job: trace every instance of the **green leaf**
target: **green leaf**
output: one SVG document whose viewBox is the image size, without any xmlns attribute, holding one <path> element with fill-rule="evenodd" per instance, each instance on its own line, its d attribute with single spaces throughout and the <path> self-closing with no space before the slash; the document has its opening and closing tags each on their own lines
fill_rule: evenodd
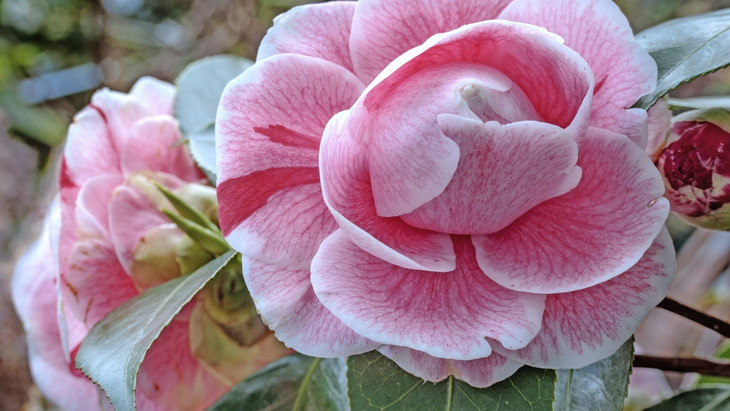
<svg viewBox="0 0 730 411">
<path fill-rule="evenodd" d="M 353 411 L 370 410 L 510 410 L 552 410 L 553 397 L 556 376 L 554 371 L 524 367 L 508 379 L 485 389 L 478 389 L 452 377 L 436 384 L 427 382 L 406 372 L 385 356 L 375 351 L 349 357 L 347 363 L 348 394 Z"/>
<path fill-rule="evenodd" d="M 730 9 L 724 9 L 713 12 L 670 20 L 645 30 L 636 36 L 637 41 L 646 49 L 656 62 L 658 67 L 658 81 L 656 90 L 640 99 L 634 107 L 649 109 L 660 97 L 681 84 L 724 67 L 730 64 Z"/>
<path fill-rule="evenodd" d="M 345 369 L 345 362 L 343 358 L 324 359 L 308 357 L 300 354 L 292 354 L 268 365 L 234 387 L 211 407 L 210 411 L 236 410 L 245 409 L 250 411 L 269 410 L 285 410 L 340 411 L 348 409 L 348 405 Z"/>
<path fill-rule="evenodd" d="M 579 369 L 557 370 L 557 380 L 554 407 L 554 411 L 611 410 L 619 410 L 623 408 L 624 400 L 628 392 L 628 385 L 633 359 L 633 337 L 626 342 L 611 356 L 603 360 Z"/>
<path fill-rule="evenodd" d="M 214 255 L 219 255 L 229 250 L 230 248 L 219 230 L 214 231 L 200 225 L 186 218 L 180 216 L 168 210 L 160 210 L 186 234 L 196 242 L 202 248 Z"/>
<path fill-rule="evenodd" d="M 237 254 L 232 249 L 207 264 L 188 276 L 181 277 L 152 288 L 135 298 L 126 302 L 111 312 L 92 328 L 81 345 L 76 357 L 76 366 L 103 389 L 117 411 L 135 410 L 135 399 L 134 395 L 139 367 L 147 351 L 161 332 L 188 302 Z"/>
<path fill-rule="evenodd" d="M 200 211 L 190 205 L 181 198 L 173 193 L 165 187 L 158 183 L 154 184 L 160 192 L 167 198 L 181 216 L 197 224 L 217 232 L 220 231 L 219 227 Z"/>
<path fill-rule="evenodd" d="M 228 82 L 236 77 L 253 64 L 250 60 L 236 56 L 226 55 L 218 55 L 204 58 L 196 61 L 187 66 L 178 77 L 175 82 L 178 89 L 174 106 L 175 116 L 178 120 L 183 133 L 189 140 L 192 155 L 201 167 L 210 172 L 215 173 L 215 153 L 214 142 L 212 133 L 219 101 L 223 91 Z"/>
<path fill-rule="evenodd" d="M 718 387 L 712 388 L 702 388 L 680 393 L 658 404 L 647 409 L 646 411 L 685 411 L 689 410 L 696 411 L 730 411 L 730 389 Z"/>
</svg>

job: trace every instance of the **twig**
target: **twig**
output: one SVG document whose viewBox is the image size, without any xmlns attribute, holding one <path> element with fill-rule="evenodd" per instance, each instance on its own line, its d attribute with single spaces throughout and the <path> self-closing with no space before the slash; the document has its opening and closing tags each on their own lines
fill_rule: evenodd
<svg viewBox="0 0 730 411">
<path fill-rule="evenodd" d="M 653 368 L 665 371 L 687 372 L 691 372 L 714 376 L 725 377 L 730 377 L 730 361 L 714 360 L 692 357 L 665 357 L 645 355 L 634 355 L 633 367 L 646 368 Z"/>
<path fill-rule="evenodd" d="M 723 320 L 713 316 L 701 312 L 667 297 L 657 305 L 659 307 L 679 315 L 715 331 L 726 337 L 730 338 L 730 324 Z"/>
</svg>

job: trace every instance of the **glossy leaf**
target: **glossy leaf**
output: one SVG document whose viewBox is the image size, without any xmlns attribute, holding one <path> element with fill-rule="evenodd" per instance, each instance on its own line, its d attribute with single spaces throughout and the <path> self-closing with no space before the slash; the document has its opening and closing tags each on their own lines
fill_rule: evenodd
<svg viewBox="0 0 730 411">
<path fill-rule="evenodd" d="M 292 354 L 268 365 L 234 387 L 211 407 L 210 411 L 216 411 L 244 409 L 252 411 L 267 410 L 287 410 L 340 411 L 349 409 L 346 391 L 345 361 L 341 358 L 325 359 L 308 357 L 301 354 Z"/>
<path fill-rule="evenodd" d="M 187 303 L 237 254 L 231 250 L 189 275 L 175 279 L 150 289 L 137 297 L 124 303 L 111 312 L 92 328 L 84 340 L 76 356 L 76 366 L 103 389 L 117 411 L 135 410 L 135 399 L 134 394 L 139 367 L 147 351 L 162 331 Z"/>
<path fill-rule="evenodd" d="M 484 389 L 478 389 L 452 377 L 436 384 L 425 382 L 401 369 L 391 360 L 374 351 L 350 357 L 347 362 L 348 393 L 352 410 L 487 410 L 507 409 L 526 410 L 552 410 L 553 397 L 556 377 L 554 371 L 527 367 L 523 367 L 508 379 Z"/>
<path fill-rule="evenodd" d="M 658 69 L 658 82 L 655 91 L 641 98 L 634 106 L 649 109 L 660 97 L 681 84 L 724 67 L 730 64 L 730 9 L 724 9 L 708 13 L 670 20 L 645 30 L 636 36 L 637 41 L 647 50 L 657 63 Z"/>
<path fill-rule="evenodd" d="M 619 410 L 623 408 L 624 400 L 628 392 L 628 384 L 633 358 L 633 337 L 625 343 L 610 357 L 585 367 L 578 369 L 557 370 L 557 378 L 554 407 L 555 411 L 608 410 Z"/>
<path fill-rule="evenodd" d="M 710 411 L 730 411 L 730 388 L 718 387 L 712 388 L 702 388 L 680 393 L 658 404 L 647 409 L 646 411 L 685 411 L 689 410 Z"/>
<path fill-rule="evenodd" d="M 179 122 L 181 130 L 190 142 L 191 153 L 200 166 L 210 173 L 215 173 L 215 149 L 213 128 L 218 104 L 223 91 L 228 82 L 240 74 L 254 63 L 249 60 L 238 56 L 225 55 L 206 57 L 196 61 L 187 66 L 176 80 L 177 92 L 174 109 L 175 115 Z"/>
</svg>

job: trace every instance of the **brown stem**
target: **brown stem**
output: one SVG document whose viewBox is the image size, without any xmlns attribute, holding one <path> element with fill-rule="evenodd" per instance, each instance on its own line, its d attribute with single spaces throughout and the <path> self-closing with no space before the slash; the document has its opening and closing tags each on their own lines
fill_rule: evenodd
<svg viewBox="0 0 730 411">
<path fill-rule="evenodd" d="M 679 315 L 715 331 L 726 337 L 730 338 L 730 324 L 716 317 L 701 312 L 667 297 L 657 305 L 659 307 Z"/>
<path fill-rule="evenodd" d="M 715 360 L 711 360 L 693 357 L 664 357 L 645 355 L 635 355 L 633 365 L 634 367 L 659 369 L 664 371 L 691 372 L 714 376 L 725 377 L 730 377 L 730 361 Z"/>
</svg>

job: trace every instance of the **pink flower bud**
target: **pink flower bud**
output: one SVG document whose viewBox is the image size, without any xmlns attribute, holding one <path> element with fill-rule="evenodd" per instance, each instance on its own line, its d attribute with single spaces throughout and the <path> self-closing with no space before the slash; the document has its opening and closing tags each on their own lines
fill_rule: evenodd
<svg viewBox="0 0 730 411">
<path fill-rule="evenodd" d="M 690 223 L 705 228 L 730 231 L 730 165 L 730 113 L 727 109 L 714 108 L 688 112 L 676 117 L 673 124 L 672 133 L 666 146 L 658 158 L 657 165 L 664 179 L 666 190 L 666 196 L 670 201 L 672 211 Z"/>
</svg>

